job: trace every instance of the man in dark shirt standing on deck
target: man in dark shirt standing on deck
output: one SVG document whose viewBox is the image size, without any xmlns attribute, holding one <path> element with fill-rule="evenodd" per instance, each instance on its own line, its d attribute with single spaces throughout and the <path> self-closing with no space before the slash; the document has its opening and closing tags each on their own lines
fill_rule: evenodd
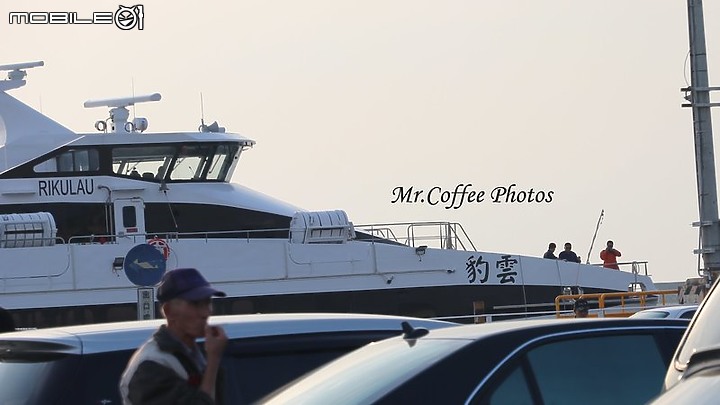
<svg viewBox="0 0 720 405">
<path fill-rule="evenodd" d="M 549 245 L 548 249 L 543 256 L 543 258 L 548 259 L 559 259 L 555 256 L 554 252 L 556 248 L 556 244 L 552 242 Z"/>
<path fill-rule="evenodd" d="M 564 245 L 564 251 L 559 254 L 558 257 L 560 260 L 564 260 L 569 262 L 573 262 L 580 263 L 581 261 L 580 257 L 576 255 L 577 254 L 572 251 L 572 247 L 571 243 L 567 242 Z"/>
</svg>

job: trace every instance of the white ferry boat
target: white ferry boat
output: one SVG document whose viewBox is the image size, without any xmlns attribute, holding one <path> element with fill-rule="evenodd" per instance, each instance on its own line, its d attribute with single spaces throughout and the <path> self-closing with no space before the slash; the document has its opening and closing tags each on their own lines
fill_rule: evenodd
<svg viewBox="0 0 720 405">
<path fill-rule="evenodd" d="M 26 70 L 44 63 L 32 62 L 0 66 L 9 76 L 0 83 L 0 306 L 11 311 L 19 328 L 135 319 L 138 315 L 138 295 L 149 293 L 163 272 L 170 268 L 197 267 L 213 285 L 229 294 L 227 298 L 215 300 L 215 313 L 222 314 L 316 311 L 377 313 L 440 317 L 554 309 L 554 298 L 560 294 L 655 290 L 646 270 L 620 271 L 597 266 L 509 254 L 477 251 L 459 224 L 442 222 L 354 226 L 344 211 L 307 211 L 230 181 L 240 159 L 256 142 L 244 136 L 226 132 L 216 125 L 202 125 L 198 132 L 147 133 L 147 119 L 129 119 L 128 107 L 140 102 L 160 101 L 160 94 L 85 102 L 85 107 L 109 107 L 109 118 L 96 122 L 97 133 L 75 133 L 7 94 L 9 90 L 25 85 Z"/>
</svg>

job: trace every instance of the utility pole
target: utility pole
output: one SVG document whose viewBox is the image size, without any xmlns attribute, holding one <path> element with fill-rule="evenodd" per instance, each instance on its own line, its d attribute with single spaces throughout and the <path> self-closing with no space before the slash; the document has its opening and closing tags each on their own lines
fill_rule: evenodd
<svg viewBox="0 0 720 405">
<path fill-rule="evenodd" d="M 688 0 L 688 19 L 690 52 L 691 82 L 690 86 L 681 90 L 685 92 L 688 103 L 681 106 L 692 108 L 698 196 L 699 212 L 699 222 L 692 224 L 699 227 L 700 233 L 700 247 L 694 252 L 701 255 L 703 260 L 702 275 L 712 280 L 720 273 L 720 221 L 718 215 L 718 204 L 711 113 L 711 107 L 718 107 L 720 103 L 711 103 L 710 92 L 720 90 L 720 87 L 710 87 L 709 84 L 702 0 Z"/>
</svg>

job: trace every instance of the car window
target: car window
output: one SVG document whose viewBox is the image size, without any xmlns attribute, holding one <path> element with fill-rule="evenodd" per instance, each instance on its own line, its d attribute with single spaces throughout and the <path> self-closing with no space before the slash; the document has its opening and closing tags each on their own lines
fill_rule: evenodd
<svg viewBox="0 0 720 405">
<path fill-rule="evenodd" d="M 3 387 L 0 391 L 0 403 L 5 404 L 11 404 L 15 403 L 19 404 L 32 403 L 34 395 L 39 385 L 48 378 L 48 369 L 52 364 L 45 362 L 6 362 L 4 361 L 0 363 L 0 380 L 3 381 Z"/>
<path fill-rule="evenodd" d="M 262 404 L 294 404 L 298 403 L 319 404 L 339 404 L 348 405 L 373 403 L 402 383 L 441 359 L 464 346 L 468 345 L 471 341 L 458 339 L 403 341 L 400 337 L 373 343 L 357 351 L 352 352 L 313 372 L 284 390 L 280 390 L 261 400 Z"/>
<path fill-rule="evenodd" d="M 99 404 L 121 403 L 118 388 L 119 377 L 133 351 L 128 350 L 79 356 L 71 355 L 45 354 L 39 357 L 32 353 L 26 353 L 19 357 L 0 360 L 0 380 L 4 383 L 0 393 L 0 404 L 52 404 L 56 403 Z"/>
<path fill-rule="evenodd" d="M 684 312 L 680 317 L 680 318 L 685 319 L 691 319 L 695 313 L 697 311 L 695 310 L 691 310 Z"/>
<path fill-rule="evenodd" d="M 226 402 L 238 405 L 252 403 L 276 389 L 314 369 L 371 342 L 398 335 L 400 331 L 383 330 L 379 331 L 360 331 L 325 333 L 315 333 L 259 337 L 253 338 L 231 339 L 226 349 L 222 362 L 222 367 L 229 381 L 225 385 Z"/>
<path fill-rule="evenodd" d="M 279 387 L 328 362 L 346 353 L 350 349 L 321 350 L 279 353 L 261 353 L 254 355 L 226 355 L 223 359 L 222 366 L 226 376 L 231 377 L 231 381 L 226 381 L 225 388 L 225 398 L 232 399 L 232 404 L 247 404 L 256 401 Z"/>
<path fill-rule="evenodd" d="M 522 367 L 516 367 L 511 372 L 504 380 L 500 382 L 495 391 L 491 394 L 489 402 L 491 404 L 510 404 L 521 405 L 526 404 L 531 405 L 534 403 L 533 398 L 530 392 L 529 384 L 526 378 Z"/>
<path fill-rule="evenodd" d="M 63 400 L 62 403 L 92 404 L 117 404 L 121 403 L 120 395 L 118 386 L 120 378 L 134 350 L 117 350 L 119 351 L 90 354 L 82 356 L 78 378 L 74 379 L 75 389 L 65 391 L 79 397 Z M 113 375 L 113 379 L 108 377 Z"/>
<path fill-rule="evenodd" d="M 487 404 L 531 404 L 536 402 L 529 396 L 533 389 L 545 404 L 577 404 L 580 397 L 583 404 L 630 403 L 645 403 L 660 392 L 669 356 L 662 352 L 654 335 L 648 334 L 610 335 L 594 337 L 567 339 L 544 344 L 531 349 L 520 359 L 508 364 L 511 370 L 499 373 L 500 381 L 490 382 L 491 392 L 485 395 L 476 403 Z M 522 372 L 525 363 L 527 372 Z"/>
<path fill-rule="evenodd" d="M 0 359 L 0 379 L 3 383 L 0 392 L 0 404 L 32 404 L 55 403 L 64 391 L 64 387 L 71 383 L 74 379 L 79 361 L 79 356 L 56 355 L 50 356 L 42 355 L 38 357 L 24 358 Z"/>
<path fill-rule="evenodd" d="M 637 312 L 630 317 L 634 318 L 655 319 L 666 318 L 669 316 L 669 312 L 665 311 L 654 310 L 652 311 L 645 311 Z"/>
</svg>

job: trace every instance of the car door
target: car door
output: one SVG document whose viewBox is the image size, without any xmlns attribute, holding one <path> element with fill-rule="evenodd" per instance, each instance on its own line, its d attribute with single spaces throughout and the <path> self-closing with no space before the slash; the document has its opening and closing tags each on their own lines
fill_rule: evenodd
<svg viewBox="0 0 720 405">
<path fill-rule="evenodd" d="M 546 337 L 518 352 L 494 373 L 469 402 L 473 404 L 592 404 L 625 403 L 642 404 L 657 395 L 661 390 L 665 373 L 674 349 L 682 335 L 683 329 L 648 328 L 642 329 L 593 330 Z"/>
</svg>

